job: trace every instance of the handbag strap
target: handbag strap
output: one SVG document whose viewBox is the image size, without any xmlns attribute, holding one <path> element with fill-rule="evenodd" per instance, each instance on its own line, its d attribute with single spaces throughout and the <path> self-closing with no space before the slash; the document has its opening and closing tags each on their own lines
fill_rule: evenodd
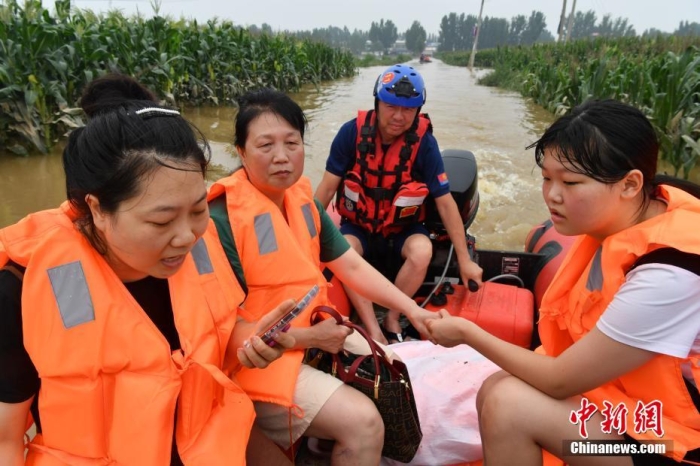
<svg viewBox="0 0 700 466">
<path fill-rule="evenodd" d="M 310 316 L 310 322 L 312 326 L 318 323 L 324 319 L 322 314 L 327 314 L 336 320 L 337 325 L 343 325 L 344 321 L 343 317 L 334 309 L 328 306 L 323 305 L 319 305 L 314 308 Z"/>
<path fill-rule="evenodd" d="M 365 339 L 371 351 L 370 355 L 360 356 L 347 368 L 347 376 L 341 377 L 345 383 L 352 381 L 357 377 L 356 372 L 362 362 L 369 357 L 373 358 L 375 369 L 375 390 L 379 383 L 380 365 L 386 367 L 391 375 L 392 379 L 398 380 L 402 377 L 401 372 L 390 363 L 383 348 L 376 343 L 370 336 L 364 328 L 344 319 L 336 310 L 328 306 L 321 305 L 314 308 L 310 317 L 312 326 L 323 320 L 322 314 L 328 314 L 331 318 L 335 319 L 338 325 L 343 325 L 356 331 Z M 339 366 L 344 367 L 338 355 L 333 354 L 334 363 Z"/>
</svg>

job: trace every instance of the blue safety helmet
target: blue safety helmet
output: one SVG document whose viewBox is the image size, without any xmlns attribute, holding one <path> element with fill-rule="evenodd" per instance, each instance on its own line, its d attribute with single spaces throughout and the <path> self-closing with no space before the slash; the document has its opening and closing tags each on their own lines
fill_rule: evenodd
<svg viewBox="0 0 700 466">
<path fill-rule="evenodd" d="M 426 92 L 423 79 L 419 73 L 413 67 L 401 64 L 397 64 L 388 68 L 377 78 L 374 89 L 374 95 L 376 99 L 391 105 L 414 108 L 422 107 L 426 100 Z"/>
</svg>

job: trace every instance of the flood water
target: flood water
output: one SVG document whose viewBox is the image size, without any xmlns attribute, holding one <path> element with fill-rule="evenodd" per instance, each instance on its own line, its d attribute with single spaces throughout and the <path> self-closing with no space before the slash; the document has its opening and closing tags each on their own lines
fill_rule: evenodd
<svg viewBox="0 0 700 466">
<path fill-rule="evenodd" d="M 522 249 L 525 237 L 532 226 L 548 217 L 540 192 L 540 173 L 534 162 L 534 153 L 523 149 L 536 139 L 553 119 L 551 114 L 514 93 L 477 85 L 476 80 L 482 71 L 471 73 L 465 68 L 449 66 L 437 60 L 427 64 L 411 63 L 423 74 L 427 89 L 427 103 L 422 109 L 431 116 L 435 135 L 442 149 L 462 149 L 474 152 L 479 168 L 478 184 L 481 197 L 480 211 L 469 232 L 477 237 L 478 247 L 486 249 Z M 332 139 L 342 124 L 355 116 L 357 109 L 369 109 L 373 106 L 372 88 L 377 77 L 384 67 L 361 68 L 355 77 L 322 84 L 318 88 L 311 86 L 292 96 L 306 112 L 309 122 L 306 138 L 306 157 L 305 173 L 316 187 L 323 174 L 325 162 Z M 0 227 L 13 223 L 30 212 L 56 206 L 66 197 L 61 162 L 62 143 L 50 154 L 22 158 L 0 153 Z M 239 163 L 232 145 L 235 109 L 222 107 L 186 108 L 183 114 L 204 132 L 212 147 L 212 168 L 208 176 L 212 181 L 229 173 Z"/>
</svg>

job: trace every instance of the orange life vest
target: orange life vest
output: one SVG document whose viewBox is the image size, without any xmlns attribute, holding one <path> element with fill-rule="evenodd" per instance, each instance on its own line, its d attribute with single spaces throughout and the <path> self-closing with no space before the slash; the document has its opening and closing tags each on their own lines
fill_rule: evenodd
<svg viewBox="0 0 700 466">
<path fill-rule="evenodd" d="M 210 189 L 209 200 L 214 199 L 225 192 L 228 213 L 236 246 L 244 272 L 248 292 L 246 300 L 239 312 L 242 317 L 254 321 L 286 299 L 292 298 L 299 299 L 314 285 L 320 285 L 320 291 L 305 311 L 292 321 L 292 327 L 308 327 L 311 310 L 318 305 L 330 305 L 327 295 L 327 283 L 320 269 L 320 215 L 315 205 L 309 180 L 304 177 L 285 191 L 284 204 L 287 220 L 278 207 L 249 182 L 245 170 L 241 169 L 230 176 L 217 181 Z M 291 407 L 298 373 L 304 354 L 302 350 L 286 352 L 263 371 L 243 369 L 237 374 L 237 380 L 253 400 L 264 401 Z"/>
<path fill-rule="evenodd" d="M 11 260 L 26 268 L 22 289 L 22 316 L 24 345 L 42 380 L 37 402 L 43 431 L 28 446 L 27 464 L 44 466 L 73 465 L 169 465 L 174 429 L 179 453 L 185 465 L 224 465 L 245 464 L 245 451 L 254 415 L 251 401 L 239 387 L 220 371 L 226 347 L 235 323 L 237 306 L 244 296 L 229 266 L 212 221 L 206 234 L 199 240 L 179 271 L 168 280 L 175 322 L 182 349 L 171 353 L 168 342 L 131 295 L 104 259 L 73 225 L 70 207 L 65 202 L 62 208 L 40 212 L 0 231 L 0 267 Z"/>
<path fill-rule="evenodd" d="M 381 233 L 385 236 L 399 231 L 406 226 L 423 220 L 425 216 L 425 200 L 429 193 L 427 184 L 412 179 L 412 171 L 421 141 L 427 131 L 433 131 L 427 115 L 419 115 L 416 129 L 407 131 L 404 136 L 393 141 L 386 152 L 383 151 L 381 137 L 376 128 L 376 115 L 374 111 L 359 111 L 357 119 L 357 139 L 355 164 L 345 176 L 338 192 L 336 206 L 341 216 L 373 233 Z"/>
<path fill-rule="evenodd" d="M 557 356 L 592 329 L 625 280 L 626 273 L 640 257 L 659 248 L 670 247 L 687 253 L 700 254 L 700 237 L 696 229 L 700 221 L 700 200 L 676 188 L 662 186 L 658 194 L 669 202 L 666 212 L 606 238 L 602 244 L 588 236 L 581 237 L 574 243 L 543 298 L 540 313 L 539 331 L 543 346 L 548 355 Z M 700 414 L 691 399 L 679 368 L 682 363 L 691 362 L 693 378 L 700 386 L 700 357 L 686 359 L 659 355 L 641 367 L 583 395 L 601 409 L 605 400 L 616 406 L 622 401 L 628 409 L 627 434 L 640 440 L 659 440 L 653 432 L 638 434 L 632 429 L 636 404 L 640 400 L 645 404 L 658 400 L 662 402 L 662 422 L 665 433 L 663 440 L 673 440 L 674 451 L 667 453 L 677 460 L 682 459 L 686 452 L 700 447 Z"/>
</svg>

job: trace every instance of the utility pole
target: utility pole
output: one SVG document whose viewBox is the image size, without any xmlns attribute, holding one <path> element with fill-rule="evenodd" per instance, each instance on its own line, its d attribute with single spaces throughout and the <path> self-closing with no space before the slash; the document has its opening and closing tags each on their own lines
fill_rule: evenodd
<svg viewBox="0 0 700 466">
<path fill-rule="evenodd" d="M 484 4 L 485 0 L 481 0 L 481 5 L 477 23 L 475 36 L 469 62 L 469 70 L 472 71 L 474 62 L 475 54 L 477 49 L 478 39 L 480 33 L 482 16 Z"/>
<path fill-rule="evenodd" d="M 561 42 L 564 35 L 564 26 L 566 19 L 566 8 L 567 0 L 563 0 L 562 12 L 561 12 L 559 25 L 558 28 L 558 37 L 557 42 Z"/>
<path fill-rule="evenodd" d="M 576 0 L 573 0 L 573 2 L 571 12 L 568 21 L 567 29 L 566 34 L 566 41 L 564 42 L 568 42 L 570 38 L 571 32 L 573 28 L 574 23 L 574 19 L 576 4 Z"/>
</svg>

